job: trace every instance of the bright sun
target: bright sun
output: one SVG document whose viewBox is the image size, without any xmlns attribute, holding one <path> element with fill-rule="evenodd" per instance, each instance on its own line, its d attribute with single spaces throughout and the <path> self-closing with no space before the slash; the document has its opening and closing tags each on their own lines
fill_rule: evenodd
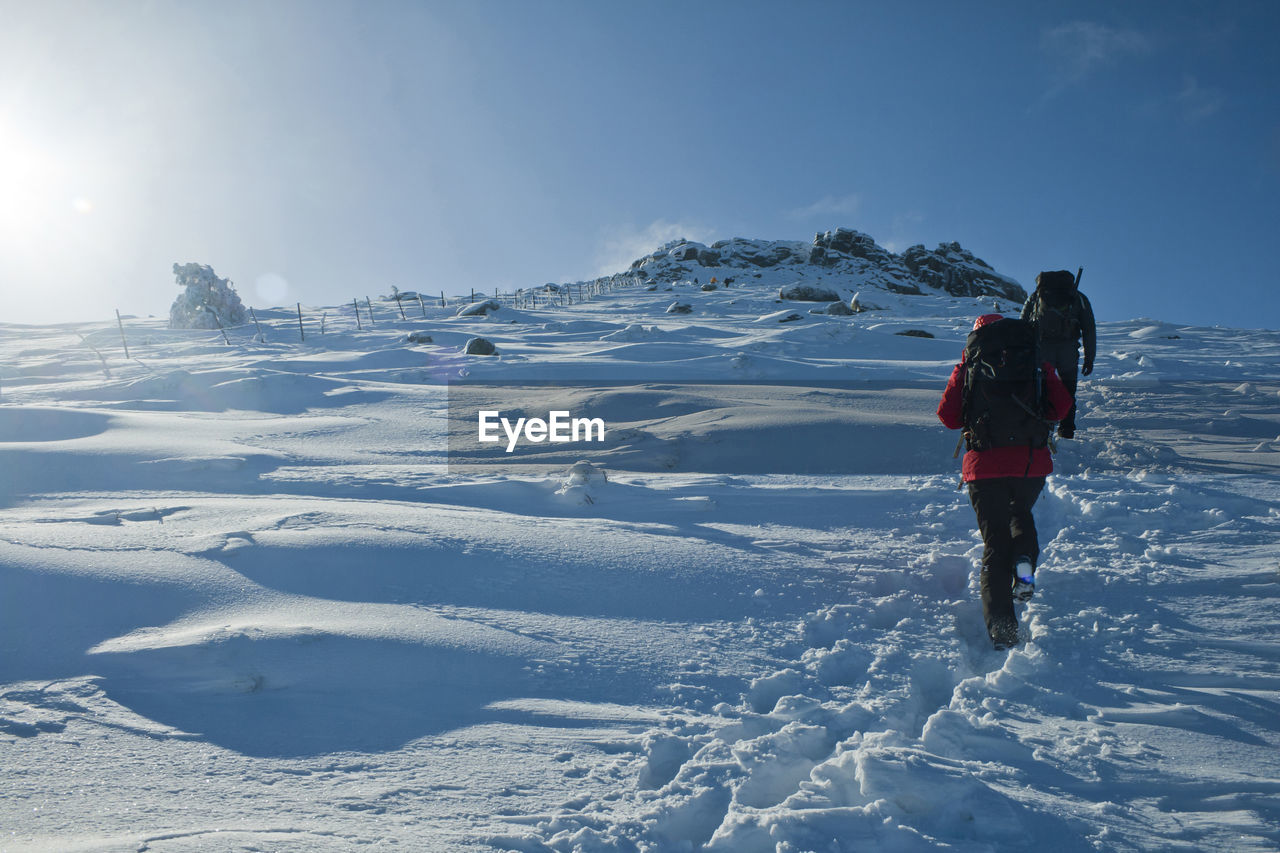
<svg viewBox="0 0 1280 853">
<path fill-rule="evenodd" d="M 49 320 L 51 287 L 62 296 L 74 299 L 93 287 L 93 266 L 101 261 L 108 223 L 98 213 L 98 200 L 89 187 L 94 183 L 93 161 L 65 145 L 46 144 L 33 134 L 25 134 L 0 117 L 0 288 L 3 298 L 0 311 L 9 318 L 30 319 L 36 315 Z"/>
<path fill-rule="evenodd" d="M 33 240 L 38 243 L 53 237 L 36 230 L 51 226 L 59 216 L 69 213 L 87 214 L 92 212 L 93 204 L 86 196 L 75 189 L 76 167 L 65 155 L 36 144 L 4 125 L 0 124 L 0 198 L 0 214 L 7 230 L 14 229 L 21 235 L 16 242 L 28 244 Z"/>
</svg>

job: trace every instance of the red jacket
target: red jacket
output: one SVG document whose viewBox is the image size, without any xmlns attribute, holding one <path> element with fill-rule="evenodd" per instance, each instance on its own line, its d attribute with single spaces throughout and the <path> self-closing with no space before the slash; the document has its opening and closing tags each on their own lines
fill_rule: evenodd
<svg viewBox="0 0 1280 853">
<path fill-rule="evenodd" d="M 983 451 L 966 451 L 962 465 L 962 479 L 966 482 L 982 479 L 1009 477 L 1046 477 L 1053 469 L 1051 454 L 1047 448 L 1038 448 L 1031 451 L 1029 460 L 1027 447 L 994 447 Z M 940 421 L 949 429 L 963 428 L 962 413 L 962 401 L 964 373 L 963 363 L 954 368 L 937 410 Z M 1049 409 L 1047 418 L 1058 421 L 1068 413 L 1073 402 L 1072 398 L 1051 364 L 1044 362 L 1043 367 L 1047 383 Z"/>
</svg>

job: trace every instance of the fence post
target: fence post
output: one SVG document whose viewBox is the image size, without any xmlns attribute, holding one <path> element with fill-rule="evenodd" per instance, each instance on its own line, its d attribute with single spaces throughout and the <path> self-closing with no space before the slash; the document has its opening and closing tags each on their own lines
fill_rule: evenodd
<svg viewBox="0 0 1280 853">
<path fill-rule="evenodd" d="M 366 302 L 368 313 L 369 314 L 371 327 L 375 324 L 374 316 L 372 310 L 370 297 L 366 296 Z"/>
<path fill-rule="evenodd" d="M 303 316 L 301 311 L 300 302 L 297 303 L 298 321 L 300 332 L 300 340 L 305 341 L 305 336 L 303 324 Z"/>
<path fill-rule="evenodd" d="M 445 298 L 444 292 L 442 289 L 440 299 L 440 304 L 442 308 L 447 307 L 447 304 Z"/>
<path fill-rule="evenodd" d="M 130 358 L 127 342 L 120 313 L 118 309 L 115 309 L 123 347 L 126 359 Z"/>
<path fill-rule="evenodd" d="M 214 318 L 216 326 L 222 334 L 226 345 L 230 346 L 229 338 L 225 329 L 221 323 L 218 315 L 216 311 L 206 303 L 203 303 L 205 308 Z"/>
<path fill-rule="evenodd" d="M 250 313 L 258 333 L 259 342 L 265 342 L 265 338 L 262 332 L 262 330 L 253 308 L 250 308 Z"/>
<path fill-rule="evenodd" d="M 362 330 L 362 325 L 358 307 L 357 299 L 353 298 L 353 308 L 357 322 L 358 330 Z"/>
<path fill-rule="evenodd" d="M 395 297 L 402 319 L 402 321 L 407 320 L 403 307 L 400 294 L 397 292 Z"/>
<path fill-rule="evenodd" d="M 322 313 L 321 327 L 320 332 L 323 336 L 325 333 L 327 314 L 327 310 Z"/>
<path fill-rule="evenodd" d="M 420 294 L 418 294 L 418 299 L 420 306 L 421 311 L 424 318 L 427 316 L 425 310 L 425 304 Z"/>
</svg>

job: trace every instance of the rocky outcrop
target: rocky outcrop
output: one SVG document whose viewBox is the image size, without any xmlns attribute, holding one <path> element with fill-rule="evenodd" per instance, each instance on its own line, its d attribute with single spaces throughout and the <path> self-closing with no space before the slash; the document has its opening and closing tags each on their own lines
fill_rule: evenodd
<svg viewBox="0 0 1280 853">
<path fill-rule="evenodd" d="M 930 287 L 955 296 L 981 297 L 994 296 L 1024 303 L 1028 294 L 1016 281 L 1000 274 L 972 253 L 962 248 L 958 242 L 943 243 L 933 250 L 928 250 L 922 245 L 914 245 L 903 251 L 900 257 L 903 264 L 917 279 Z"/>
<path fill-rule="evenodd" d="M 740 271 L 758 279 L 767 269 L 795 276 L 796 281 L 821 275 L 852 278 L 855 282 L 898 294 L 917 295 L 931 290 L 957 296 L 1001 298 L 1017 302 L 1025 301 L 1026 292 L 1016 281 L 999 273 L 954 241 L 929 250 L 918 244 L 897 255 L 876 243 L 869 235 L 852 229 L 839 228 L 816 234 L 811 244 L 795 241 L 771 241 L 741 238 L 717 241 L 710 246 L 686 239 L 677 239 L 632 263 L 628 275 L 641 275 L 658 283 L 697 279 L 708 274 L 735 275 Z M 827 302 L 842 298 L 834 294 Z"/>
<path fill-rule="evenodd" d="M 849 229 L 839 228 L 816 235 L 808 255 L 809 263 L 822 266 L 835 266 L 841 259 L 860 258 L 885 268 L 893 266 L 895 262 L 894 256 L 887 250 L 880 246 L 868 235 Z"/>
<path fill-rule="evenodd" d="M 789 263 L 804 263 L 807 257 L 807 250 L 803 243 L 736 238 L 717 242 L 709 247 L 701 243 L 682 239 L 670 242 L 654 252 L 633 262 L 629 271 L 660 280 L 672 281 L 696 277 L 701 268 L 762 269 Z"/>
</svg>

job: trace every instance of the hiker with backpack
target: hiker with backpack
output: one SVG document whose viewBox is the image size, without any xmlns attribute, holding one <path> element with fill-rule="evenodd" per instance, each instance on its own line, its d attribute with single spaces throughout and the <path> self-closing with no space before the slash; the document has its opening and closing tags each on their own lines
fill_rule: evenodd
<svg viewBox="0 0 1280 853">
<path fill-rule="evenodd" d="M 1082 268 L 1074 277 L 1068 270 L 1042 271 L 1036 277 L 1036 289 L 1024 305 L 1020 317 L 1036 327 L 1042 356 L 1054 366 L 1073 399 L 1071 409 L 1058 425 L 1058 436 L 1065 439 L 1073 438 L 1075 430 L 1077 377 L 1077 365 L 1083 377 L 1092 373 L 1096 350 L 1096 323 L 1089 299 L 1078 289 Z M 1084 359 L 1080 366 L 1080 347 L 1083 337 Z"/>
<path fill-rule="evenodd" d="M 953 370 L 937 410 L 938 417 L 948 429 L 960 429 L 967 448 L 961 469 L 983 542 L 980 587 L 987 632 L 996 649 L 1007 649 L 1019 642 L 1014 600 L 1028 601 L 1034 593 L 1039 547 L 1032 509 L 1053 467 L 1047 443 L 1055 422 L 1067 415 L 1074 401 L 1052 365 L 1040 357 L 1034 326 L 1023 320 L 990 313 L 977 319 L 968 337 L 961 361 Z"/>
</svg>

